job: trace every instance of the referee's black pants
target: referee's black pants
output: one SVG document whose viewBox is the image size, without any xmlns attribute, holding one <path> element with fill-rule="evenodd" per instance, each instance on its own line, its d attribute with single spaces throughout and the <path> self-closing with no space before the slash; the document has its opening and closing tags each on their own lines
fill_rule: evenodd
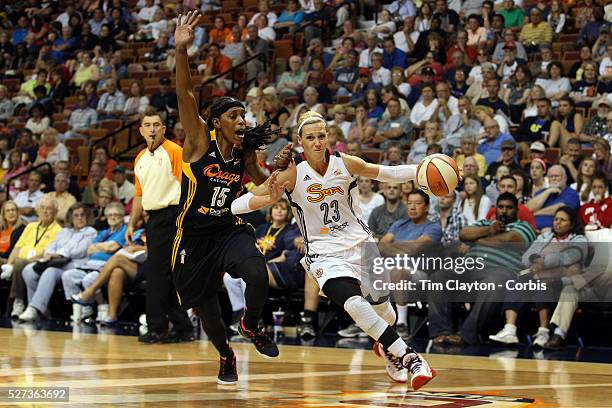
<svg viewBox="0 0 612 408">
<path fill-rule="evenodd" d="M 147 289 L 146 304 L 146 312 L 148 331 L 160 334 L 168 333 L 168 321 L 172 322 L 174 331 L 181 333 L 192 330 L 192 325 L 186 313 L 179 305 L 177 295 L 172 280 L 171 259 L 173 242 L 176 234 L 176 221 L 178 206 L 170 206 L 159 210 L 149 211 L 149 220 L 146 225 L 147 252 L 146 285 Z"/>
</svg>

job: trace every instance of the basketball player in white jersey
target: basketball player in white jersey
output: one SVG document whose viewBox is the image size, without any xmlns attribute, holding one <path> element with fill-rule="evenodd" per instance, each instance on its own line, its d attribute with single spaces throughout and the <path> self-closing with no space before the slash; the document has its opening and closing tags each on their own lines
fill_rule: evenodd
<svg viewBox="0 0 612 408">
<path fill-rule="evenodd" d="M 366 223 L 362 220 L 358 200 L 356 176 L 363 176 L 384 182 L 403 183 L 416 177 L 416 165 L 386 166 L 367 163 L 358 157 L 341 154 L 331 155 L 327 148 L 327 124 L 319 113 L 308 111 L 300 119 L 298 129 L 298 140 L 304 149 L 303 153 L 293 161 L 287 169 L 272 174 L 268 181 L 232 203 L 232 213 L 239 214 L 250 212 L 273 203 L 286 191 L 299 227 L 304 238 L 306 253 L 302 261 L 305 268 L 316 280 L 323 294 L 345 309 L 360 328 L 376 341 L 375 353 L 386 358 L 388 375 L 397 382 L 406 382 L 410 370 L 412 388 L 417 390 L 435 377 L 436 373 L 420 355 L 403 341 L 392 327 L 395 322 L 395 313 L 387 298 L 372 305 L 364 298 L 364 294 L 376 301 L 381 295 L 361 284 L 363 276 L 367 278 L 361 253 L 368 252 L 380 256 Z"/>
</svg>

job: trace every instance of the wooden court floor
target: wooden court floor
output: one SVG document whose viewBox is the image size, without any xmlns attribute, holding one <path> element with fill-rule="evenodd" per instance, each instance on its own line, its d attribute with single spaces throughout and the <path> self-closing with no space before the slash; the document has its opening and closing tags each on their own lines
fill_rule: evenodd
<svg viewBox="0 0 612 408">
<path fill-rule="evenodd" d="M 0 329 L 0 388 L 20 387 L 69 387 L 69 403 L 58 404 L 42 403 L 35 406 L 176 407 L 336 407 L 526 407 L 608 407 L 612 406 L 612 365 L 588 363 L 428 354 L 427 359 L 438 371 L 438 377 L 420 392 L 410 392 L 405 385 L 392 384 L 384 372 L 383 363 L 370 350 L 282 346 L 279 359 L 267 360 L 257 355 L 250 344 L 233 344 L 238 358 L 239 385 L 232 387 L 217 386 L 218 358 L 211 344 L 204 341 L 186 344 L 140 345 L 134 337 L 111 335 L 38 331 L 22 326 L 11 329 Z M 12 405 L 5 400 L 0 405 Z"/>
</svg>

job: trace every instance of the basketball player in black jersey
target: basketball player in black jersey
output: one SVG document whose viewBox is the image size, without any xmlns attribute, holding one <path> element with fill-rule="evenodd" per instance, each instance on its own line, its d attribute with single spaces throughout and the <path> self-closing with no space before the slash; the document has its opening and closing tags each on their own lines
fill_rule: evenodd
<svg viewBox="0 0 612 408">
<path fill-rule="evenodd" d="M 187 50 L 194 37 L 194 29 L 198 23 L 200 12 L 188 12 L 185 16 L 179 15 L 175 32 L 176 50 L 176 82 L 180 119 L 186 134 L 183 150 L 183 168 L 181 196 L 177 221 L 177 232 L 172 253 L 173 277 L 181 305 L 185 308 L 198 307 L 204 329 L 221 356 L 218 383 L 223 384 L 237 383 L 236 358 L 229 346 L 217 296 L 224 272 L 236 278 L 241 278 L 246 282 L 245 313 L 239 324 L 240 333 L 253 342 L 259 354 L 269 357 L 279 356 L 278 348 L 266 334 L 257 327 L 267 295 L 269 284 L 264 257 L 257 248 L 253 229 L 231 213 L 231 204 L 241 190 L 241 181 L 245 170 L 256 185 L 267 179 L 257 164 L 255 151 L 246 149 L 244 107 L 240 101 L 230 97 L 217 98 L 213 103 L 206 123 L 199 115 L 197 105 L 192 89 Z"/>
</svg>

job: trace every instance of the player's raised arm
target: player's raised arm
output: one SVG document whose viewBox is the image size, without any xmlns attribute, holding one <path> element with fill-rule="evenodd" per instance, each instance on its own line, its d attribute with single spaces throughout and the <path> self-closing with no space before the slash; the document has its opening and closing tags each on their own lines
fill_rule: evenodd
<svg viewBox="0 0 612 408">
<path fill-rule="evenodd" d="M 417 165 L 409 165 L 387 166 L 369 163 L 358 157 L 341 153 L 341 156 L 347 169 L 352 175 L 365 177 L 383 182 L 402 183 L 415 179 L 416 175 Z"/>
<path fill-rule="evenodd" d="M 175 31 L 176 53 L 176 90 L 178 102 L 180 120 L 185 130 L 186 137 L 183 149 L 183 160 L 187 162 L 192 162 L 198 159 L 204 154 L 208 147 L 210 137 L 206 123 L 200 116 L 198 106 L 194 95 L 187 52 L 187 49 L 191 44 L 194 38 L 194 29 L 198 24 L 200 15 L 199 11 L 190 11 L 185 15 L 179 14 Z"/>
</svg>

